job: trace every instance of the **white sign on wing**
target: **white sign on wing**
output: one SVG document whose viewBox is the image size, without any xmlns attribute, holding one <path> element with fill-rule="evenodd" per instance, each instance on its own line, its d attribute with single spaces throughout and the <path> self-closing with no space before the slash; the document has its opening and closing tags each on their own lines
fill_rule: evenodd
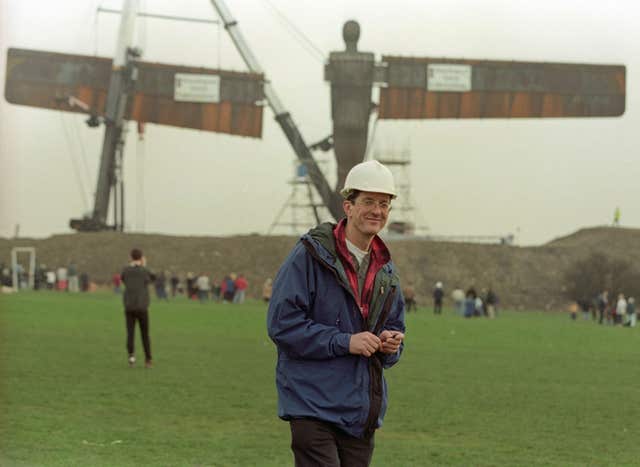
<svg viewBox="0 0 640 467">
<path fill-rule="evenodd" d="M 471 91 L 472 85 L 472 66 L 461 64 L 427 64 L 427 91 L 464 92 Z"/>
<path fill-rule="evenodd" d="M 174 101 L 187 102 L 216 103 L 220 102 L 220 75 L 198 74 L 176 73 L 174 79 Z"/>
</svg>

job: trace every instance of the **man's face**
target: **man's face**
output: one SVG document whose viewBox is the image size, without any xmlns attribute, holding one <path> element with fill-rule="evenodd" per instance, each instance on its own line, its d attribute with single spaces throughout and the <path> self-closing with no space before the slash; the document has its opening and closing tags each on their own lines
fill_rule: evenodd
<svg viewBox="0 0 640 467">
<path fill-rule="evenodd" d="M 361 192 L 354 201 L 344 200 L 343 207 L 349 223 L 356 231 L 365 236 L 373 236 L 380 232 L 386 224 L 390 210 L 391 200 L 391 196 L 387 194 L 370 192 Z"/>
</svg>

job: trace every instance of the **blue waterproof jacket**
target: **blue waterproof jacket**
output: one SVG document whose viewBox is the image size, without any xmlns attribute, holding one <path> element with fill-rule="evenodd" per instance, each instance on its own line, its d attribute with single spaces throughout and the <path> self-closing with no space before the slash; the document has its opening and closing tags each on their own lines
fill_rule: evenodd
<svg viewBox="0 0 640 467">
<path fill-rule="evenodd" d="M 268 334 L 277 346 L 276 382 L 278 393 L 278 414 L 281 419 L 311 418 L 329 422 L 351 435 L 358 437 L 370 436 L 377 427 L 381 426 L 387 405 L 387 390 L 382 369 L 392 366 L 399 360 L 403 347 L 394 355 L 378 353 L 369 358 L 348 353 L 351 334 L 368 331 L 378 334 L 385 329 L 405 332 L 404 315 L 404 303 L 397 274 L 391 261 L 384 265 L 376 275 L 367 321 L 363 318 L 349 285 L 343 265 L 337 255 L 333 233 L 333 224 L 325 223 L 312 230 L 301 238 L 283 264 L 275 279 L 267 318 Z"/>
</svg>

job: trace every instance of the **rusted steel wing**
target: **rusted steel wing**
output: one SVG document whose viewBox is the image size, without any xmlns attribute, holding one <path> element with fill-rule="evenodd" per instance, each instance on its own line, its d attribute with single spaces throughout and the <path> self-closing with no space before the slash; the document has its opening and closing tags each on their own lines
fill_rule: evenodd
<svg viewBox="0 0 640 467">
<path fill-rule="evenodd" d="M 125 119 L 252 137 L 262 137 L 262 75 L 211 69 L 143 62 L 136 62 L 138 75 L 125 115 Z M 86 104 L 94 115 L 103 116 L 113 60 L 105 58 L 38 51 L 12 48 L 8 50 L 5 95 L 7 101 L 14 104 L 74 112 L 87 113 L 78 102 Z"/>
<path fill-rule="evenodd" d="M 560 117 L 609 117 L 622 115 L 625 110 L 625 94 L 626 67 L 622 65 L 605 65 L 476 60 L 383 56 L 382 61 L 386 64 L 384 80 L 388 85 L 380 90 L 379 119 L 475 118 L 537 118 Z"/>
</svg>

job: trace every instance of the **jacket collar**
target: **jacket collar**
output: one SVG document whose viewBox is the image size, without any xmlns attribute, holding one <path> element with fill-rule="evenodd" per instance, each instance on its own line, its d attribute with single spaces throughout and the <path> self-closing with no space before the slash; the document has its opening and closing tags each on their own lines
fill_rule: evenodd
<svg viewBox="0 0 640 467">
<path fill-rule="evenodd" d="M 378 235 L 375 235 L 370 244 L 370 251 L 372 259 L 381 266 L 389 262 L 391 258 L 388 249 L 382 240 Z M 344 258 L 351 258 L 346 243 L 346 226 L 347 222 L 346 219 L 342 219 L 334 229 L 334 236 L 337 240 L 336 245 L 339 255 Z"/>
<path fill-rule="evenodd" d="M 339 224 L 328 222 L 322 223 L 312 229 L 302 237 L 312 241 L 312 243 L 322 247 L 316 249 L 321 258 L 329 264 L 333 266 L 338 258 L 338 248 L 336 244 L 336 238 L 334 235 L 334 231 L 340 224 L 346 227 L 346 219 L 342 219 Z M 371 246 L 371 251 L 375 251 L 377 256 L 384 265 L 382 269 L 389 274 L 393 273 L 393 269 L 390 252 L 382 239 L 377 234 L 372 241 Z M 348 252 L 345 241 L 343 239 L 344 251 Z"/>
<path fill-rule="evenodd" d="M 333 234 L 333 230 L 337 224 L 325 222 L 312 229 L 301 238 L 305 238 L 311 241 L 316 246 L 316 250 L 319 256 L 330 265 L 334 265 L 337 258 L 337 253 L 335 241 Z"/>
</svg>

